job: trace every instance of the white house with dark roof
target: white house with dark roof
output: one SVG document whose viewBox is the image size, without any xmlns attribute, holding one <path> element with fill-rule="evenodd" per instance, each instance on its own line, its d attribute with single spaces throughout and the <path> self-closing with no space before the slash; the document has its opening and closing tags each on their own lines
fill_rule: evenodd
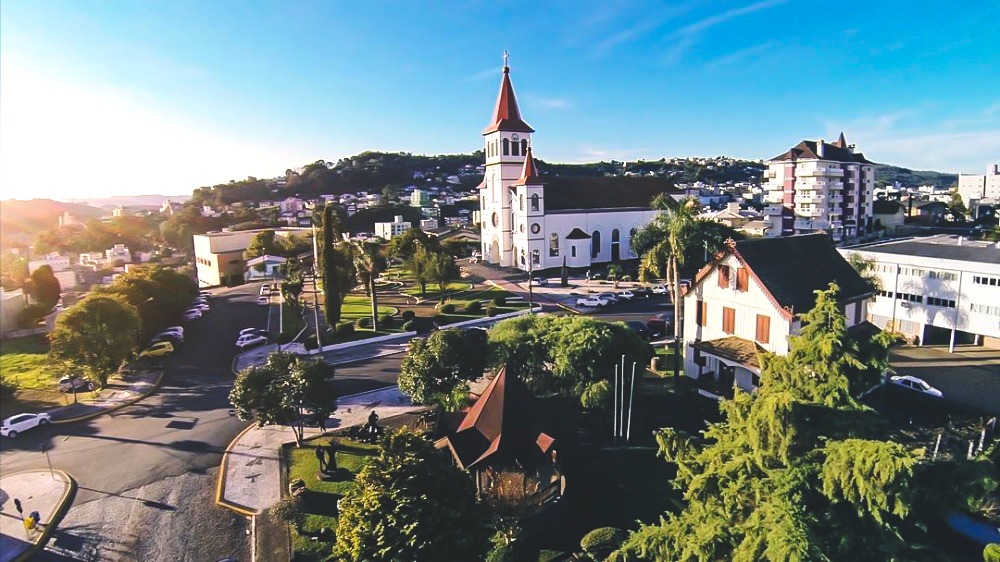
<svg viewBox="0 0 1000 562">
<path fill-rule="evenodd" d="M 479 187 L 482 256 L 485 262 L 527 270 L 553 268 L 565 265 L 575 268 L 590 267 L 593 263 L 618 261 L 637 257 L 630 245 L 631 233 L 649 222 L 657 213 L 650 208 L 653 197 L 672 190 L 669 180 L 652 177 L 580 177 L 540 176 L 532 155 L 531 135 L 535 132 L 521 117 L 509 75 L 509 68 L 504 65 L 501 87 L 491 123 L 484 131 L 485 175 Z"/>
<path fill-rule="evenodd" d="M 684 314 L 683 323 L 684 374 L 690 377 L 707 381 L 720 388 L 736 387 L 749 391 L 759 386 L 758 352 L 767 351 L 782 355 L 789 352 L 789 336 L 797 334 L 801 328 L 800 315 L 812 309 L 816 298 L 815 290 L 826 290 L 831 282 L 836 282 L 840 289 L 838 300 L 846 315 L 848 328 L 866 321 L 866 304 L 874 291 L 835 249 L 826 235 L 818 233 L 776 238 L 757 238 L 731 243 L 728 249 L 700 271 L 683 297 Z"/>
</svg>

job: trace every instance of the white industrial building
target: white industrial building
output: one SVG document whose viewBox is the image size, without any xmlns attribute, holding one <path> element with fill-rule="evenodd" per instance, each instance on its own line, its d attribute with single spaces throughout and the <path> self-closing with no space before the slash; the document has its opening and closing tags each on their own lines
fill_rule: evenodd
<svg viewBox="0 0 1000 562">
<path fill-rule="evenodd" d="M 411 227 L 410 221 L 405 221 L 402 215 L 395 215 L 393 222 L 378 222 L 374 223 L 375 236 L 386 240 L 390 240 L 394 237 L 398 236 L 409 230 Z"/>
<path fill-rule="evenodd" d="M 215 232 L 193 236 L 193 243 L 198 281 L 201 286 L 239 285 L 245 282 L 247 267 L 243 254 L 255 236 L 268 230 L 274 231 L 277 236 L 311 236 L 312 228 L 282 228 L 280 229 L 258 229 L 233 232 L 229 231 Z"/>
<path fill-rule="evenodd" d="M 1000 348 L 1000 243 L 968 240 L 956 235 L 938 235 L 929 237 L 899 240 L 863 246 L 838 249 L 846 257 L 855 253 L 874 260 L 881 287 L 869 305 L 868 315 L 871 322 L 881 328 L 889 327 L 912 338 L 921 344 L 948 344 L 951 350 L 955 344 L 977 344 Z"/>
</svg>

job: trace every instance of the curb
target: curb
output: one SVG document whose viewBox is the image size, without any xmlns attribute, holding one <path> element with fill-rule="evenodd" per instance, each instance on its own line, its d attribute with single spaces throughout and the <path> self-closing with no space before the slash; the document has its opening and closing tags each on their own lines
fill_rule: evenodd
<svg viewBox="0 0 1000 562">
<path fill-rule="evenodd" d="M 28 550 L 13 559 L 13 562 L 23 562 L 29 559 L 43 549 L 65 515 L 68 511 L 77 490 L 78 485 L 74 478 L 64 471 L 55 468 L 52 472 L 56 472 L 62 475 L 66 480 L 67 486 L 59 503 L 56 509 L 45 525 L 45 529 Z M 38 472 L 38 470 L 30 470 L 13 473 L 18 474 L 28 472 Z"/>
<path fill-rule="evenodd" d="M 254 510 L 248 507 L 229 501 L 224 498 L 227 468 L 228 470 L 228 459 L 232 449 L 245 433 L 256 427 L 256 422 L 249 425 L 236 435 L 226 448 L 219 466 L 219 473 L 217 482 L 215 503 L 220 506 L 231 510 L 242 515 L 249 516 L 255 516 L 260 514 L 260 511 Z"/>
<path fill-rule="evenodd" d="M 135 404 L 145 399 L 158 390 L 165 375 L 162 370 L 160 374 L 149 389 L 135 398 L 96 412 L 73 418 L 58 420 L 54 420 L 50 422 L 53 425 L 72 423 L 92 419 L 103 415 L 108 414 Z"/>
</svg>

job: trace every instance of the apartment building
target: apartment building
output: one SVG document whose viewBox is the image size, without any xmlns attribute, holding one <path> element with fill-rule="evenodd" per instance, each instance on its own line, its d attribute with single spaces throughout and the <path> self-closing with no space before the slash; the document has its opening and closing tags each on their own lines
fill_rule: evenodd
<svg viewBox="0 0 1000 562">
<path fill-rule="evenodd" d="M 938 235 L 839 249 L 845 257 L 855 253 L 874 261 L 880 287 L 868 310 L 870 321 L 880 328 L 890 328 L 916 340 L 920 344 L 947 344 L 952 351 L 957 344 L 977 344 L 1000 348 L 1000 243 L 968 240 L 956 235 Z"/>
<path fill-rule="evenodd" d="M 958 191 L 961 196 L 966 207 L 970 209 L 973 218 L 978 217 L 977 208 L 981 204 L 1000 204 L 1000 164 L 991 164 L 984 175 L 966 174 L 959 174 Z"/>
<path fill-rule="evenodd" d="M 399 236 L 411 228 L 410 222 L 404 220 L 404 217 L 397 214 L 392 222 L 378 222 L 374 223 L 375 235 L 376 236 L 385 240 L 390 240 L 394 237 Z"/>
<path fill-rule="evenodd" d="M 769 161 L 764 184 L 765 215 L 771 226 L 765 234 L 770 237 L 784 236 L 822 231 L 830 234 L 834 241 L 865 236 L 873 231 L 873 209 L 874 172 L 872 165 L 841 133 L 837 141 L 828 143 L 822 139 L 815 141 L 804 140 L 794 147 Z"/>
</svg>

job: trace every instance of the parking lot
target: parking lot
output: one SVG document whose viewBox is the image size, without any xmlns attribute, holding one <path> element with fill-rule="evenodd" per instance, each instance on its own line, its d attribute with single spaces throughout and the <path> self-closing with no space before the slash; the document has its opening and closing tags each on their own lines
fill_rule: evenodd
<svg viewBox="0 0 1000 562">
<path fill-rule="evenodd" d="M 1000 350 L 974 346 L 957 346 L 954 353 L 949 353 L 946 346 L 928 346 L 922 347 L 907 346 L 893 349 L 890 358 L 892 367 L 897 373 L 919 377 L 943 393 L 944 399 L 950 405 L 984 414 L 1000 415 Z"/>
</svg>

